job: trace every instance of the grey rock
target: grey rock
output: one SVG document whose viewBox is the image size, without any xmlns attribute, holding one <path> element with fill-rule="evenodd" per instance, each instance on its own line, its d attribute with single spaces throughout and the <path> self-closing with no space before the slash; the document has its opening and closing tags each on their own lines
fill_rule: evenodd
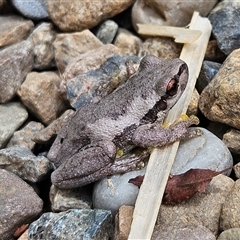
<svg viewBox="0 0 240 240">
<path fill-rule="evenodd" d="M 26 76 L 31 70 L 33 66 L 33 45 L 30 40 L 26 40 L 7 47 L 0 50 L 0 70 L 1 74 L 0 81 L 0 103 L 5 103 L 11 100 L 15 96 L 18 89 L 20 87 Z"/>
<path fill-rule="evenodd" d="M 32 33 L 29 38 L 31 39 L 34 45 L 34 68 L 39 70 L 48 69 L 54 66 L 55 65 L 54 58 L 54 50 L 53 43 L 55 39 L 56 35 L 56 33 L 53 29 L 53 25 L 50 23 L 41 23 Z"/>
<path fill-rule="evenodd" d="M 65 211 L 71 209 L 75 208 L 78 209 L 90 209 L 92 205 L 92 201 L 91 190 L 88 185 L 80 188 L 68 189 L 61 189 L 57 187 L 54 185 L 52 185 L 50 191 L 50 195 L 51 207 L 52 211 L 57 212 Z"/>
<path fill-rule="evenodd" d="M 65 212 L 57 213 L 44 213 L 39 219 L 32 223 L 29 227 L 29 233 L 28 238 L 29 240 L 42 239 L 67 239 L 73 239 L 104 240 L 108 240 L 110 237 L 113 229 L 111 212 L 109 211 L 94 209 L 96 210 L 86 209 L 72 209 Z"/>
<path fill-rule="evenodd" d="M 220 68 L 221 66 L 221 64 L 219 63 L 208 61 L 204 60 L 206 61 L 203 61 L 202 67 L 198 78 L 196 83 L 196 87 L 199 93 L 201 93 L 203 89 L 204 89 L 213 78 L 216 74 Z"/>
<path fill-rule="evenodd" d="M 24 224 L 30 223 L 39 216 L 43 208 L 43 203 L 42 201 L 28 184 L 14 174 L 7 171 L 3 169 L 0 169 L 0 210 L 1 214 L 0 223 L 0 232 L 1 240 L 8 240 L 13 238 L 13 235 L 17 228 L 21 227 Z"/>
<path fill-rule="evenodd" d="M 174 205 L 166 205 L 162 204 L 158 215 L 157 224 L 158 225 L 166 224 L 167 225 L 173 222 L 178 223 L 190 223 L 194 225 L 202 225 L 209 229 L 215 236 L 219 233 L 219 220 L 223 203 L 226 201 L 228 195 L 231 191 L 234 185 L 234 181 L 230 178 L 224 175 L 220 174 L 212 179 L 210 183 L 205 192 L 196 194 L 190 199 L 180 204 Z"/>
<path fill-rule="evenodd" d="M 67 81 L 67 98 L 72 106 L 76 109 L 80 108 L 84 104 L 92 100 L 98 100 L 110 93 L 128 78 L 128 74 L 126 65 L 126 61 L 130 60 L 135 63 L 139 63 L 140 59 L 137 57 L 127 57 L 116 55 L 106 60 L 106 62 L 98 69 L 84 73 L 78 76 Z"/>
<path fill-rule="evenodd" d="M 239 240 L 240 238 L 240 228 L 233 228 L 226 230 L 221 233 L 218 237 L 217 240 Z"/>
<path fill-rule="evenodd" d="M 100 26 L 97 32 L 96 31 L 96 36 L 101 42 L 105 44 L 110 43 L 112 43 L 113 40 L 116 35 L 117 31 L 118 31 L 118 27 L 117 23 L 112 20 L 105 20 Z"/>
<path fill-rule="evenodd" d="M 235 183 L 233 188 L 230 194 L 228 194 L 226 200 L 223 205 L 221 214 L 220 219 L 220 227 L 222 230 L 226 230 L 232 228 L 240 228 L 240 179 L 238 179 Z"/>
<path fill-rule="evenodd" d="M 30 0 L 26 1 L 18 0 L 11 0 L 12 3 L 17 10 L 21 13 L 28 18 L 38 20 L 44 19 L 48 17 L 48 14 L 46 8 L 46 4 L 47 0 Z"/>
<path fill-rule="evenodd" d="M 10 16 L 0 16 L 0 47 L 1 47 L 22 41 L 27 35 L 29 31 L 33 28 L 34 25 L 32 21 L 23 19 L 22 17 L 12 15 Z"/>
<path fill-rule="evenodd" d="M 3 149 L 0 150 L 0 168 L 5 169 L 17 175 L 23 179 L 32 182 L 37 182 L 42 180 L 47 177 L 52 169 L 52 165 L 50 161 L 46 158 L 44 157 L 37 157 L 28 149 L 24 147 L 18 146 L 14 146 L 9 148 Z"/>
<path fill-rule="evenodd" d="M 216 238 L 212 232 L 208 229 L 205 227 L 201 225 L 194 225 L 190 223 L 181 223 L 181 224 L 172 222 L 174 223 L 160 225 L 156 225 L 152 235 L 151 240 L 161 240 L 159 239 L 166 240 L 195 240 L 216 240 Z"/>
<path fill-rule="evenodd" d="M 12 102 L 4 104 L 0 104 L 0 148 L 4 147 L 13 134 L 15 130 L 17 130 L 24 122 L 27 118 L 28 117 L 28 113 L 25 108 L 24 105 L 19 102 Z"/>
<path fill-rule="evenodd" d="M 7 148 L 17 145 L 25 147 L 31 150 L 33 150 L 35 146 L 36 142 L 32 141 L 33 136 L 39 132 L 40 130 L 44 128 L 44 125 L 38 122 L 30 121 L 32 122 L 30 122 L 20 130 L 15 132 L 14 133 L 12 137 L 8 143 L 6 147 Z"/>
<path fill-rule="evenodd" d="M 239 16 L 240 5 L 239 1 L 230 1 L 224 0 L 226 1 L 221 1 L 213 10 L 208 17 L 211 23 L 213 28 L 212 30 L 215 37 L 217 39 L 218 45 L 222 52 L 226 54 L 226 55 L 230 54 L 233 50 L 240 48 L 240 44 L 239 40 L 240 36 L 239 28 L 240 14 Z"/>
</svg>

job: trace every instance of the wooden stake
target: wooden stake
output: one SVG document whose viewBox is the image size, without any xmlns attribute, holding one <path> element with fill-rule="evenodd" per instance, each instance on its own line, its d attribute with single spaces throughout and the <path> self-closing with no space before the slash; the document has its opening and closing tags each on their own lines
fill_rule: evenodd
<svg viewBox="0 0 240 240">
<path fill-rule="evenodd" d="M 179 144 L 179 141 L 161 148 L 154 149 L 149 160 L 144 180 L 141 186 L 135 206 L 131 228 L 128 240 L 146 239 L 150 239 L 153 231 L 166 185 Z M 176 105 L 171 109 L 165 121 L 170 124 L 180 117 L 181 114 L 186 113 L 196 81 L 200 71 L 211 32 L 211 25 L 209 19 L 200 17 L 198 13 L 194 12 L 190 25 L 190 29 L 199 30 L 203 33 L 201 35 L 193 44 L 184 44 L 180 57 L 183 60 L 188 64 L 189 70 L 189 80 L 186 89 Z"/>
<path fill-rule="evenodd" d="M 194 30 L 186 28 L 179 27 L 165 26 L 148 25 L 142 24 L 137 24 L 138 32 L 140 34 L 146 36 L 160 36 L 171 37 L 175 39 L 175 42 L 180 43 L 192 43 L 197 40 L 200 36 L 201 35 L 201 31 L 199 30 Z"/>
</svg>

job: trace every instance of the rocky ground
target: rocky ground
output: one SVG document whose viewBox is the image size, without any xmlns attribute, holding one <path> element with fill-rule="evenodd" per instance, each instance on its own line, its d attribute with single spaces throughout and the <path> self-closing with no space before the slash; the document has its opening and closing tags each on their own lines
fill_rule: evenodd
<svg viewBox="0 0 240 240">
<path fill-rule="evenodd" d="M 240 145 L 240 73 L 240 27 L 240 3 L 234 0 L 190 1 L 122 0 L 114 1 L 42 0 L 36 1 L 0 0 L 0 164 L 0 213 L 0 239 L 112 239 L 119 240 L 127 239 L 134 205 L 138 192 L 138 187 L 128 183 L 128 179 L 144 174 L 145 169 L 111 177 L 83 187 L 71 189 L 60 189 L 51 184 L 50 176 L 55 167 L 46 157 L 53 140 L 75 110 L 92 100 L 99 99 L 112 92 L 122 82 L 126 81 L 128 76 L 125 61 L 132 60 L 137 68 L 141 58 L 148 53 L 161 58 L 171 59 L 179 56 L 182 46 L 169 38 L 151 37 L 145 38 L 137 34 L 136 23 L 178 26 L 182 27 L 188 25 L 194 11 L 198 11 L 203 17 L 208 17 L 213 27 L 205 57 L 188 112 L 197 115 L 200 119 L 200 127 L 205 134 L 197 138 L 182 141 L 171 174 L 180 174 L 192 168 L 208 169 L 219 171 L 234 166 L 233 171 L 215 176 L 205 192 L 196 194 L 193 198 L 177 205 L 168 205 L 162 204 L 152 238 L 164 240 L 179 239 L 216 239 L 220 240 L 227 239 L 235 240 L 240 239 L 240 167 L 239 163 Z"/>
</svg>

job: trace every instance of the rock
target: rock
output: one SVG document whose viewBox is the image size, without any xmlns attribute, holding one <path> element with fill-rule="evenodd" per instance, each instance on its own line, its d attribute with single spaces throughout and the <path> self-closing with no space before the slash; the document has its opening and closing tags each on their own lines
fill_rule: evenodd
<svg viewBox="0 0 240 240">
<path fill-rule="evenodd" d="M 216 237 L 219 231 L 219 219 L 223 203 L 224 203 L 234 184 L 234 180 L 221 174 L 213 178 L 208 187 L 204 193 L 198 193 L 192 198 L 180 204 L 174 205 L 166 205 L 162 204 L 159 212 L 157 222 L 156 224 L 160 226 L 165 224 L 168 225 L 172 223 L 172 222 L 180 224 L 183 223 L 190 223 L 194 225 L 202 225 L 209 229 Z"/>
<path fill-rule="evenodd" d="M 88 30 L 83 30 L 85 31 L 70 33 L 65 33 L 57 34 L 56 38 L 53 44 L 55 51 L 55 57 L 58 68 L 62 74 L 65 70 L 67 66 L 74 58 L 79 57 L 79 55 L 84 53 L 90 50 L 96 49 L 104 45 L 102 43 L 97 37 L 96 38 L 93 34 L 93 33 Z"/>
<path fill-rule="evenodd" d="M 0 150 L 0 165 L 2 169 L 5 169 L 17 175 L 23 179 L 32 182 L 38 182 L 42 180 L 48 176 L 53 167 L 52 166 L 51 162 L 46 158 L 42 156 L 43 157 L 37 157 L 28 149 L 24 147 L 18 146 L 14 146 L 9 148 L 3 149 Z"/>
<path fill-rule="evenodd" d="M 52 21 L 63 31 L 80 31 L 84 29 L 88 29 L 93 27 L 102 21 L 110 18 L 116 15 L 131 6 L 134 2 L 134 0 L 123 0 L 115 1 L 107 0 L 103 3 L 97 1 L 89 3 L 88 1 L 80 1 L 76 0 L 70 1 L 61 0 L 57 1 L 47 1 L 48 8 L 48 12 Z"/>
<path fill-rule="evenodd" d="M 240 228 L 233 228 L 226 230 L 221 233 L 218 237 L 217 240 L 239 240 L 240 238 Z"/>
<path fill-rule="evenodd" d="M 169 239 L 180 240 L 185 240 L 189 239 L 194 240 L 216 240 L 216 238 L 212 232 L 208 229 L 205 227 L 201 225 L 194 225 L 190 223 L 175 223 L 173 222 L 169 224 L 157 225 L 156 225 L 152 235 L 151 240 Z"/>
<path fill-rule="evenodd" d="M 12 0 L 11 2 L 18 11 L 28 18 L 36 20 L 39 20 L 44 19 L 48 17 L 48 14 L 46 8 L 46 3 L 49 1 L 45 0 L 37 0 L 39 1 L 31 0 L 26 1 L 18 0 Z"/>
<path fill-rule="evenodd" d="M 43 208 L 43 202 L 29 185 L 14 174 L 7 171 L 3 169 L 0 169 L 0 193 L 1 191 L 0 200 L 0 210 L 1 214 L 0 223 L 0 235 L 2 240 L 8 240 L 13 238 L 13 235 L 17 228 L 34 220 L 41 212 Z"/>
<path fill-rule="evenodd" d="M 221 64 L 219 63 L 208 61 L 204 60 L 202 65 L 200 73 L 196 83 L 196 87 L 199 93 L 201 93 L 203 90 L 209 83 L 214 77 L 219 70 L 221 66 Z"/>
<path fill-rule="evenodd" d="M 50 194 L 51 208 L 53 212 L 60 212 L 75 208 L 78 209 L 90 209 L 92 205 L 91 195 L 91 191 L 88 185 L 80 188 L 68 189 L 61 189 L 57 187 L 54 185 L 52 185 L 50 190 Z"/>
<path fill-rule="evenodd" d="M 33 66 L 33 46 L 31 41 L 26 40 L 7 47 L 0 50 L 0 70 L 1 74 L 0 81 L 0 103 L 5 103 L 11 100 L 15 96 L 18 89 L 20 87 L 26 76 L 31 70 Z"/>
<path fill-rule="evenodd" d="M 223 137 L 223 141 L 232 153 L 239 154 L 240 154 L 240 131 L 235 129 L 231 129 L 231 130 L 224 134 Z"/>
<path fill-rule="evenodd" d="M 193 115 L 197 115 L 198 113 L 198 106 L 199 96 L 200 98 L 198 91 L 195 89 L 194 89 L 190 102 L 188 106 L 187 113 L 185 113 L 189 116 Z"/>
<path fill-rule="evenodd" d="M 116 214 L 119 209 L 122 205 L 127 205 L 134 206 L 138 194 L 139 188 L 131 183 L 128 183 L 129 179 L 134 178 L 140 175 L 144 175 L 146 167 L 142 169 L 137 171 L 128 172 L 123 174 L 116 174 L 112 176 L 106 178 L 99 181 L 94 184 L 93 195 L 93 206 L 94 208 L 111 210 L 113 214 Z"/>
<path fill-rule="evenodd" d="M 226 56 L 219 48 L 217 44 L 217 41 L 215 40 L 210 40 L 208 43 L 207 48 L 205 54 L 205 60 L 216 62 L 222 63 L 226 58 Z"/>
<path fill-rule="evenodd" d="M 96 240 L 100 239 L 103 240 L 107 240 L 110 238 L 113 226 L 111 222 L 112 220 L 111 212 L 103 210 L 97 209 L 93 210 L 89 209 L 72 209 L 65 212 L 57 213 L 45 213 L 37 220 L 30 225 L 29 230 L 29 240 L 40 239 L 83 239 Z"/>
<path fill-rule="evenodd" d="M 239 180 L 240 176 L 240 162 L 239 162 L 233 166 L 233 168 L 236 178 L 238 178 Z"/>
<path fill-rule="evenodd" d="M 44 127 L 45 126 L 38 122 L 31 121 L 24 127 L 20 130 L 15 132 L 14 134 L 8 143 L 6 147 L 7 148 L 17 145 L 25 147 L 31 150 L 33 150 L 35 146 L 36 142 L 32 141 L 33 136 L 39 132 L 40 130 L 44 128 Z"/>
<path fill-rule="evenodd" d="M 238 178 L 235 183 L 233 188 L 231 192 L 227 195 L 225 203 L 223 205 L 220 220 L 220 227 L 222 230 L 226 230 L 232 228 L 240 228 L 240 181 Z"/>
<path fill-rule="evenodd" d="M 115 37 L 118 30 L 118 25 L 112 20 L 105 20 L 99 27 L 99 28 L 96 33 L 96 37 L 104 44 L 109 44 L 113 42 L 113 40 Z"/>
<path fill-rule="evenodd" d="M 119 211 L 115 217 L 115 225 L 114 240 L 124 240 L 128 239 L 128 234 L 129 236 L 132 220 L 132 219 L 134 208 L 133 206 L 124 206 L 126 205 L 119 207 Z"/>
<path fill-rule="evenodd" d="M 43 129 L 39 132 L 34 135 L 32 139 L 34 142 L 42 144 L 52 143 L 56 136 L 60 131 L 64 125 L 68 120 L 70 117 L 74 112 L 74 111 L 70 109 L 68 110 L 67 110 L 58 118 L 51 123 L 45 128 Z"/>
<path fill-rule="evenodd" d="M 56 36 L 56 33 L 53 29 L 53 25 L 50 23 L 41 23 L 33 32 L 30 37 L 34 45 L 34 68 L 39 70 L 48 69 L 54 66 L 55 65 L 54 58 L 54 53 L 53 42 Z"/>
<path fill-rule="evenodd" d="M 175 43 L 173 39 L 161 37 L 157 37 L 153 38 L 149 38 L 146 40 L 144 42 L 141 47 L 138 55 L 141 57 L 142 57 L 148 54 L 152 54 L 160 58 L 168 59 L 179 58 L 182 48 L 182 45 Z"/>
<path fill-rule="evenodd" d="M 130 57 L 118 55 L 114 55 L 106 60 L 101 67 L 95 70 L 84 73 L 79 75 L 74 78 L 67 80 L 67 98 L 73 108 L 78 109 L 86 103 L 92 101 L 90 100 L 98 101 L 102 98 L 110 93 L 119 86 L 119 85 L 127 80 L 129 76 L 128 71 L 126 64 L 127 61 L 131 61 L 136 64 L 139 64 L 140 60 L 139 58 L 134 56 Z"/>
<path fill-rule="evenodd" d="M 54 120 L 66 110 L 65 102 L 60 98 L 59 94 L 58 89 L 60 85 L 60 78 L 56 72 L 52 72 L 32 72 L 27 75 L 26 79 L 17 92 L 25 106 L 41 121 L 45 124 L 50 124 Z"/>
<path fill-rule="evenodd" d="M 138 37 L 133 34 L 129 31 L 125 29 L 121 28 L 119 28 L 118 32 L 114 41 L 114 45 L 118 47 L 120 50 L 121 54 L 126 55 L 138 55 L 138 53 L 142 44 L 142 40 Z"/>
<path fill-rule="evenodd" d="M 240 37 L 239 27 L 238 23 L 240 20 L 239 12 L 240 8 L 240 4 L 239 1 L 235 0 L 229 1 L 224 0 L 217 4 L 217 5 L 208 16 L 213 28 L 212 30 L 215 37 L 218 43 L 218 45 L 222 52 L 228 55 L 234 50 L 240 48 L 240 44 L 238 40 Z"/>
<path fill-rule="evenodd" d="M 27 35 L 34 25 L 32 21 L 23 19 L 22 17 L 12 15 L 10 16 L 0 16 L 0 47 L 16 43 L 23 40 Z"/>
<path fill-rule="evenodd" d="M 202 92 L 200 96 L 199 105 L 200 110 L 206 117 L 212 121 L 221 122 L 236 128 L 240 130 L 240 109 L 239 107 L 240 97 L 239 93 L 240 89 L 239 79 L 240 69 L 239 71 L 240 63 L 240 49 L 233 51 L 227 58 L 222 65 L 220 69 L 214 78 Z"/>
<path fill-rule="evenodd" d="M 132 20 L 134 28 L 137 29 L 136 25 L 137 23 L 146 24 L 163 25 L 178 26 L 182 27 L 188 25 L 192 17 L 193 12 L 195 11 L 199 12 L 201 16 L 207 16 L 208 14 L 217 2 L 217 0 L 207 1 L 208 0 L 192 1 L 182 1 L 170 0 L 166 2 L 165 0 L 137 0 L 134 5 L 132 11 Z"/>
<path fill-rule="evenodd" d="M 19 102 L 9 102 L 11 103 L 1 104 L 0 105 L 0 148 L 3 148 L 7 143 L 9 139 L 10 139 L 14 132 L 16 130 L 22 125 L 27 118 L 28 117 L 28 113 L 23 105 Z"/>
</svg>

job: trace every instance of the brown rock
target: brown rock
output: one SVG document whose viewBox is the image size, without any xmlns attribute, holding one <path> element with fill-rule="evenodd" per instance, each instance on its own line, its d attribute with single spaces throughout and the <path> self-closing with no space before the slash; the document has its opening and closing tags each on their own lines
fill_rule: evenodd
<svg viewBox="0 0 240 240">
<path fill-rule="evenodd" d="M 0 70 L 1 74 L 0 79 L 0 103 L 5 103 L 11 100 L 15 95 L 19 87 L 20 87 L 26 76 L 31 70 L 33 66 L 33 46 L 31 41 L 27 40 L 10 46 L 0 50 Z"/>
<path fill-rule="evenodd" d="M 205 87 L 200 96 L 199 107 L 203 114 L 209 119 L 213 121 L 224 123 L 233 127 L 240 129 L 240 110 L 239 106 L 240 98 L 239 92 L 240 92 L 239 76 L 240 72 L 240 49 L 234 51 L 230 54 L 222 65 L 220 69 L 211 82 Z"/>
<path fill-rule="evenodd" d="M 80 31 L 84 29 L 88 29 L 93 27 L 103 20 L 110 18 L 116 15 L 131 6 L 134 2 L 134 0 L 122 0 L 114 1 L 110 0 L 100 1 L 84 1 L 74 0 L 70 1 L 60 0 L 58 1 L 47 1 L 47 6 L 49 15 L 52 21 L 63 31 Z"/>
<path fill-rule="evenodd" d="M 226 56 L 219 48 L 217 44 L 217 41 L 215 40 L 210 40 L 208 43 L 207 48 L 205 54 L 205 59 L 210 61 L 217 62 L 223 62 L 225 60 Z"/>
<path fill-rule="evenodd" d="M 127 240 L 129 235 L 132 221 L 132 219 L 134 208 L 133 206 L 124 206 L 124 205 L 119 208 L 119 212 L 118 213 L 115 217 L 115 227 L 114 240 Z"/>
<path fill-rule="evenodd" d="M 142 45 L 142 40 L 138 37 L 134 35 L 129 31 L 121 28 L 119 28 L 117 35 L 115 39 L 114 44 L 116 46 L 120 49 L 121 54 L 126 55 L 138 55 L 139 50 L 141 45 Z"/>
<path fill-rule="evenodd" d="M 60 115 L 66 108 L 63 100 L 59 96 L 58 90 L 60 85 L 60 79 L 58 75 L 54 72 L 42 72 L 40 73 L 36 72 L 32 72 L 27 75 L 25 82 L 22 85 L 20 89 L 18 90 L 18 94 L 26 107 L 38 118 L 44 123 L 48 125 Z"/>
<path fill-rule="evenodd" d="M 239 131 L 235 129 L 231 129 L 231 130 L 224 134 L 223 137 L 223 141 L 229 149 L 232 152 L 238 154 L 240 154 L 240 131 Z"/>
<path fill-rule="evenodd" d="M 238 178 L 239 180 L 240 176 L 240 162 L 239 162 L 233 166 L 233 168 L 236 178 Z"/>
<path fill-rule="evenodd" d="M 199 95 L 196 89 L 194 89 L 191 99 L 190 103 L 188 107 L 186 115 L 187 114 L 189 116 L 193 115 L 197 115 L 198 113 L 198 107 Z"/>
<path fill-rule="evenodd" d="M 23 19 L 22 17 L 11 15 L 13 16 L 0 16 L 0 47 L 1 47 L 15 43 L 19 42 L 19 41 L 23 40 L 23 39 L 33 27 L 34 25 L 32 21 Z"/>
<path fill-rule="evenodd" d="M 183 45 L 175 43 L 173 39 L 161 37 L 157 37 L 153 38 L 149 38 L 146 40 L 144 42 L 141 47 L 138 55 L 142 57 L 148 54 L 152 54 L 160 58 L 169 59 L 175 58 L 179 58 L 181 52 L 182 46 Z"/>
<path fill-rule="evenodd" d="M 42 210 L 43 206 L 43 202 L 29 185 L 21 179 L 14 174 L 7 171 L 3 169 L 0 169 L 0 210 L 1 214 L 0 223 L 0 235 L 2 240 L 7 240 L 12 239 L 15 231 L 24 224 L 30 223 L 39 216 Z"/>
<path fill-rule="evenodd" d="M 230 194 L 227 195 L 225 203 L 223 205 L 221 214 L 220 219 L 220 227 L 222 230 L 226 230 L 232 228 L 240 228 L 240 180 L 238 179 L 235 183 L 235 184 Z"/>
<path fill-rule="evenodd" d="M 102 42 L 92 33 L 88 30 L 83 30 L 85 31 L 79 32 L 62 34 L 58 34 L 53 44 L 55 51 L 55 58 L 58 68 L 62 74 L 64 72 L 66 67 L 70 62 L 70 61 L 82 54 L 90 50 L 96 49 L 102 46 L 103 46 Z"/>
</svg>

